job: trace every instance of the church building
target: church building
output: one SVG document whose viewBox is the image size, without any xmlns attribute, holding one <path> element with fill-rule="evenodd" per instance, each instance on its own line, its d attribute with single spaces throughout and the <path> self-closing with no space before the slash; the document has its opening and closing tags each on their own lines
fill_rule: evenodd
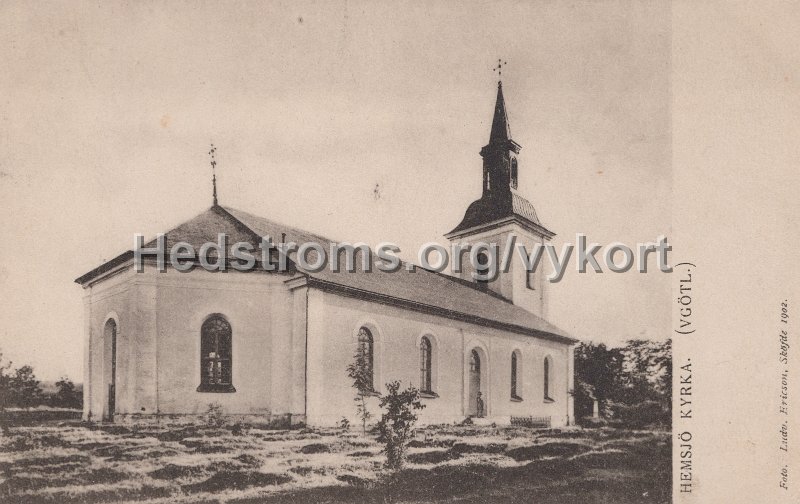
<svg viewBox="0 0 800 504">
<path fill-rule="evenodd" d="M 474 280 L 468 260 L 463 271 L 454 276 L 404 265 L 397 271 L 308 271 L 293 261 L 285 271 L 264 270 L 212 272 L 199 267 L 183 273 L 168 264 L 161 271 L 154 260 L 146 259 L 143 271 L 134 271 L 134 251 L 128 251 L 76 279 L 84 290 L 84 419 L 94 421 L 134 420 L 159 415 L 174 417 L 205 414 L 211 404 L 219 404 L 226 415 L 262 421 L 334 426 L 344 417 L 357 424 L 353 385 L 345 370 L 359 348 L 365 352 L 374 392 L 367 400 L 375 419 L 380 417 L 377 397 L 393 379 L 419 388 L 426 408 L 419 411 L 421 424 L 460 422 L 471 416 L 477 422 L 532 422 L 558 426 L 573 422 L 573 345 L 578 341 L 546 321 L 548 283 L 540 271 L 528 271 L 518 260 L 489 280 Z M 452 243 L 505 243 L 510 233 L 530 251 L 535 243 L 545 243 L 555 235 L 541 223 L 532 204 L 516 190 L 523 171 L 517 161 L 521 147 L 511 137 L 501 83 L 499 85 L 489 141 L 480 152 L 483 162 L 481 197 L 469 205 L 462 221 L 444 236 Z M 196 250 L 225 232 L 227 243 L 248 242 L 256 249 L 265 235 L 284 242 L 331 244 L 331 239 L 218 204 L 215 197 L 214 206 L 165 234 L 167 252 L 176 243 L 187 242 Z"/>
</svg>

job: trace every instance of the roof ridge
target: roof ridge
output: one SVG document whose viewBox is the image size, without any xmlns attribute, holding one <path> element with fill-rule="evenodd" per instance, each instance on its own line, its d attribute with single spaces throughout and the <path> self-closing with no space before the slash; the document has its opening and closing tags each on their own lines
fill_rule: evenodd
<svg viewBox="0 0 800 504">
<path fill-rule="evenodd" d="M 340 241 L 327 237 L 316 232 L 294 226 L 269 218 L 264 217 L 247 211 L 238 209 L 228 206 L 219 206 L 237 220 L 241 222 L 241 221 L 233 212 L 244 214 L 249 217 L 265 221 L 273 225 L 286 228 L 300 234 L 300 233 L 305 234 L 320 240 L 320 241 L 340 243 Z M 253 228 L 246 223 L 242 222 L 242 224 L 246 226 L 255 233 L 258 234 Z"/>
</svg>

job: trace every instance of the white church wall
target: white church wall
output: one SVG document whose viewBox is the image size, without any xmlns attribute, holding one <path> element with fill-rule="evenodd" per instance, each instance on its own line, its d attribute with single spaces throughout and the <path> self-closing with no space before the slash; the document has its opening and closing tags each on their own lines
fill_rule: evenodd
<svg viewBox="0 0 800 504">
<path fill-rule="evenodd" d="M 461 322 L 438 316 L 421 313 L 329 293 L 319 293 L 316 303 L 309 305 L 310 319 L 315 318 L 316 322 L 309 325 L 309 386 L 308 423 L 315 425 L 334 425 L 345 415 L 352 422 L 357 422 L 353 398 L 355 392 L 345 370 L 356 349 L 358 328 L 363 325 L 370 329 L 375 340 L 376 389 L 385 393 L 385 383 L 394 379 L 420 387 L 420 363 L 419 340 L 422 335 L 430 334 L 434 343 L 435 390 L 439 397 L 422 399 L 426 407 L 420 414 L 421 423 L 447 423 L 461 420 L 466 416 L 467 386 L 465 371 L 471 346 L 481 344 L 486 348 L 488 360 L 485 378 L 487 415 L 499 423 L 507 423 L 511 416 L 550 416 L 555 425 L 566 423 L 568 413 L 568 345 Z M 521 350 L 522 356 L 519 376 L 523 401 L 512 401 L 510 390 L 510 354 L 516 349 Z M 552 356 L 551 382 L 553 403 L 544 401 L 543 364 L 546 355 Z M 380 417 L 377 398 L 370 398 L 373 421 Z"/>
<path fill-rule="evenodd" d="M 265 301 L 269 311 L 269 329 L 271 369 L 271 381 L 269 394 L 270 400 L 270 413 L 276 417 L 289 417 L 293 411 L 293 400 L 295 391 L 293 385 L 297 363 L 293 357 L 294 345 L 294 337 L 293 330 L 295 319 L 293 315 L 294 301 L 292 294 L 283 283 L 284 278 L 270 278 L 269 297 Z"/>
<path fill-rule="evenodd" d="M 126 339 L 131 345 L 135 345 L 134 352 L 129 353 L 133 360 L 128 364 L 135 369 L 132 388 L 134 392 L 133 403 L 130 408 L 118 413 L 123 414 L 152 414 L 158 412 L 158 393 L 157 386 L 159 369 L 157 329 L 158 319 L 158 291 L 155 282 L 156 275 L 154 271 L 148 270 L 142 273 L 134 274 L 132 287 L 130 293 L 129 322 L 124 330 L 130 335 Z"/>
<path fill-rule="evenodd" d="M 511 416 L 551 417 L 555 426 L 566 422 L 570 409 L 570 347 L 560 343 L 330 293 L 303 286 L 290 291 L 282 275 L 194 272 L 189 275 L 172 271 L 160 274 L 150 270 L 141 274 L 123 272 L 91 288 L 85 300 L 88 336 L 86 393 L 89 399 L 83 416 L 98 420 L 107 412 L 108 360 L 103 328 L 109 317 L 117 321 L 117 390 L 116 413 L 122 418 L 147 414 L 202 415 L 213 402 L 221 405 L 225 413 L 306 421 L 312 425 L 334 425 L 344 416 L 357 423 L 352 384 L 345 371 L 356 349 L 358 328 L 368 326 L 375 340 L 375 386 L 384 393 L 386 381 L 395 380 L 420 387 L 420 340 L 427 335 L 433 344 L 433 389 L 437 397 L 423 399 L 422 423 L 447 423 L 463 420 L 467 413 L 469 397 L 467 373 L 472 346 L 483 346 L 486 356 L 482 388 L 488 418 L 501 424 L 509 421 Z M 233 334 L 233 383 L 236 393 L 197 392 L 200 381 L 200 333 L 203 320 L 218 312 L 230 322 Z M 544 401 L 543 361 L 548 354 L 552 357 L 552 402 Z M 518 394 L 522 401 L 511 400 L 511 353 L 519 350 Z M 375 422 L 380 416 L 377 396 L 368 400 Z"/>
<path fill-rule="evenodd" d="M 496 279 L 488 283 L 490 289 L 529 311 L 543 318 L 547 319 L 547 293 L 548 283 L 545 278 L 547 274 L 545 266 L 548 262 L 545 253 L 542 257 L 537 269 L 533 274 L 533 290 L 528 285 L 528 272 L 521 262 L 517 251 L 514 250 L 507 272 L 499 272 Z M 497 261 L 499 269 L 507 242 L 511 234 L 515 235 L 515 244 L 524 244 L 527 254 L 531 255 L 534 245 L 547 243 L 542 236 L 527 230 L 515 223 L 509 223 L 500 227 L 458 238 L 454 241 L 463 245 L 468 244 L 474 245 L 480 243 L 497 244 L 499 248 Z M 472 276 L 475 269 L 470 262 L 468 253 L 464 253 L 461 263 L 463 271 L 457 276 L 469 281 L 475 281 Z"/>
<path fill-rule="evenodd" d="M 331 417 L 330 412 L 338 407 L 330 403 L 334 398 L 330 396 L 330 389 L 336 385 L 329 382 L 330 369 L 338 366 L 338 356 L 344 349 L 332 349 L 328 339 L 332 332 L 326 317 L 325 293 L 314 289 L 308 289 L 306 330 L 307 334 L 306 353 L 306 420 L 311 425 L 333 425 L 338 419 L 335 414 Z"/>
<path fill-rule="evenodd" d="M 292 313 L 291 342 L 291 378 L 290 382 L 291 392 L 289 415 L 291 423 L 306 423 L 306 398 L 307 384 L 306 367 L 308 312 L 310 290 L 305 286 L 291 291 Z M 273 389 L 273 396 L 279 393 Z"/>
<path fill-rule="evenodd" d="M 190 275 L 173 271 L 158 274 L 158 398 L 159 414 L 203 414 L 211 403 L 219 404 L 226 414 L 257 415 L 273 414 L 273 380 L 285 381 L 283 377 L 286 373 L 275 371 L 274 366 L 290 365 L 290 360 L 280 357 L 284 351 L 282 338 L 277 338 L 277 348 L 273 344 L 276 335 L 291 332 L 291 307 L 282 277 L 264 274 L 231 272 L 217 273 L 195 270 Z M 230 323 L 232 330 L 232 381 L 236 392 L 197 392 L 200 383 L 201 325 L 212 314 L 220 314 Z M 281 303 L 273 303 L 275 297 L 281 297 Z"/>
<path fill-rule="evenodd" d="M 108 412 L 108 390 L 111 368 L 109 357 L 110 342 L 106 341 L 105 325 L 112 319 L 117 326 L 117 391 L 116 410 L 130 410 L 133 392 L 130 386 L 131 363 L 126 357 L 131 351 L 132 346 L 126 338 L 130 338 L 131 300 L 132 271 L 123 271 L 86 290 L 84 294 L 85 337 L 84 386 L 84 419 L 101 420 Z"/>
</svg>

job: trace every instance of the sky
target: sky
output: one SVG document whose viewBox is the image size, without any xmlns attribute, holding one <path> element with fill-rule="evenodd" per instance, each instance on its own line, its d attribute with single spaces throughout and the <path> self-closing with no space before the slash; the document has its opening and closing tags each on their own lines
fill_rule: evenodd
<svg viewBox="0 0 800 504">
<path fill-rule="evenodd" d="M 671 232 L 670 7 L 664 2 L 372 2 L 123 2 L 0 3 L 0 54 L 7 70 L 0 74 L 0 222 L 6 236 L 0 243 L 0 351 L 17 365 L 31 363 L 40 379 L 82 376 L 82 289 L 73 279 L 132 247 L 135 232 L 152 238 L 212 206 L 208 144 L 217 145 L 219 203 L 341 240 L 397 243 L 411 262 L 422 244 L 443 239 L 481 192 L 481 148 L 488 141 L 497 83 L 492 67 L 500 57 L 507 62 L 502 79 L 513 139 L 521 145 L 519 191 L 533 203 L 543 224 L 558 234 L 552 243 L 574 242 L 577 232 L 600 244 L 648 242 Z M 571 267 L 561 282 L 550 286 L 550 321 L 580 339 L 616 344 L 631 338 L 664 339 L 670 335 L 670 276 L 663 273 L 579 274 Z"/>
</svg>

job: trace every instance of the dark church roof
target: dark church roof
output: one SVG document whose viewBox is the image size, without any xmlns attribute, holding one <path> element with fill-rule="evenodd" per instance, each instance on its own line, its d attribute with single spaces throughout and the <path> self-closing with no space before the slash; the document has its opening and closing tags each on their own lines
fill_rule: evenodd
<svg viewBox="0 0 800 504">
<path fill-rule="evenodd" d="M 439 315 L 449 318 L 507 330 L 565 343 L 572 343 L 578 341 L 550 323 L 490 291 L 479 289 L 475 283 L 416 267 L 413 272 L 406 269 L 405 264 L 397 272 L 385 272 L 373 267 L 369 272 L 362 270 L 359 257 L 356 272 L 332 272 L 328 266 L 319 272 L 305 271 L 295 264 L 290 265 L 295 276 L 306 278 L 310 286 L 352 297 Z M 245 212 L 227 207 L 214 206 L 205 212 L 165 233 L 167 252 L 176 242 L 188 242 L 197 250 L 204 243 L 217 241 L 217 233 L 226 233 L 229 247 L 240 240 L 257 246 L 262 236 L 270 236 L 273 242 L 290 241 L 300 244 L 311 241 L 317 242 L 327 248 L 333 240 Z M 76 279 L 77 283 L 86 285 L 107 272 L 131 260 L 134 252 L 128 251 Z M 145 247 L 155 247 L 153 239 Z M 258 267 L 252 271 L 264 272 Z"/>
<path fill-rule="evenodd" d="M 506 194 L 491 194 L 473 202 L 468 208 L 463 219 L 447 236 L 456 235 L 465 230 L 508 219 L 515 219 L 529 225 L 549 236 L 555 236 L 552 232 L 546 229 L 541 223 L 534 207 L 528 200 L 512 189 Z"/>
</svg>

